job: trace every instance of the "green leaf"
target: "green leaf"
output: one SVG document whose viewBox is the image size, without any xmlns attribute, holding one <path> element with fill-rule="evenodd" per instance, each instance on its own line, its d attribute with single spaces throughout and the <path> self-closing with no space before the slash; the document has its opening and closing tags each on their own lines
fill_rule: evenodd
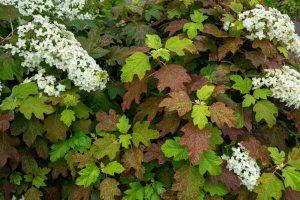
<svg viewBox="0 0 300 200">
<path fill-rule="evenodd" d="M 10 182 L 16 185 L 20 185 L 22 180 L 22 176 L 20 175 L 23 175 L 19 172 L 14 172 L 8 177 L 10 178 Z"/>
<path fill-rule="evenodd" d="M 156 19 L 157 20 L 159 20 L 163 13 L 164 8 L 162 7 L 164 6 L 158 5 L 151 5 L 150 9 L 145 11 L 145 19 L 148 21 L 150 21 L 152 17 Z"/>
<path fill-rule="evenodd" d="M 87 187 L 96 182 L 100 174 L 100 170 L 99 169 L 95 163 L 89 163 L 91 164 L 87 164 L 85 168 L 78 172 L 80 173 L 77 174 L 81 175 L 76 179 L 76 185 L 78 185 L 82 186 Z"/>
<path fill-rule="evenodd" d="M 210 175 L 216 176 L 221 174 L 221 169 L 222 159 L 218 156 L 217 155 L 214 151 L 209 151 L 207 152 L 203 152 L 202 157 L 202 159 L 198 161 L 199 167 L 199 171 L 201 175 L 204 175 L 206 171 L 210 173 Z"/>
<path fill-rule="evenodd" d="M 44 168 L 38 170 L 38 171 L 32 181 L 32 184 L 38 188 L 46 186 L 46 185 L 45 181 L 47 180 L 47 176 L 46 176 L 51 170 L 51 168 L 44 167 Z"/>
<path fill-rule="evenodd" d="M 167 139 L 165 143 L 161 146 L 161 149 L 164 154 L 167 158 L 169 158 L 173 157 L 174 162 L 175 161 L 186 160 L 190 157 L 188 157 L 188 152 L 186 147 L 181 145 L 180 144 L 180 137 L 175 137 L 174 140 L 170 139 Z"/>
<path fill-rule="evenodd" d="M 67 141 L 65 139 L 64 141 L 60 141 L 51 145 L 51 150 L 49 154 L 50 156 L 50 161 L 53 162 L 57 161 L 59 159 L 64 157 L 66 153 L 70 150 L 70 147 Z"/>
<path fill-rule="evenodd" d="M 215 86 L 205 85 L 200 89 L 196 91 L 198 92 L 196 94 L 198 98 L 199 99 L 203 101 L 207 100 L 212 94 L 215 88 Z"/>
<path fill-rule="evenodd" d="M 29 95 L 33 95 L 38 94 L 38 85 L 37 87 L 36 83 L 30 82 L 28 83 L 26 83 L 14 86 L 12 92 L 12 96 L 16 97 L 17 98 L 25 98 L 29 96 Z"/>
<path fill-rule="evenodd" d="M 207 127 L 210 131 L 212 134 L 210 139 L 210 143 L 213 151 L 215 149 L 217 145 L 222 144 L 224 142 L 221 130 L 220 130 L 216 127 L 215 127 L 210 123 L 208 123 Z"/>
<path fill-rule="evenodd" d="M 91 138 L 89 137 L 84 133 L 80 131 L 78 132 L 76 132 L 68 141 L 68 145 L 72 148 L 79 151 L 79 152 L 83 153 L 85 150 L 90 148 L 91 146 Z"/>
<path fill-rule="evenodd" d="M 138 122 L 134 125 L 133 130 L 132 137 L 132 141 L 134 145 L 134 146 L 138 147 L 140 143 L 144 144 L 145 146 L 149 147 L 151 144 L 150 140 L 159 138 L 160 135 L 158 131 L 153 129 L 149 129 L 150 122 L 149 121 L 146 121 L 142 122 Z"/>
<path fill-rule="evenodd" d="M 154 183 L 147 185 L 146 185 L 144 189 L 145 193 L 145 199 L 148 200 L 160 200 L 161 198 L 160 199 L 160 194 L 164 193 L 165 191 L 166 193 L 166 189 L 165 189 L 163 184 L 161 182 L 155 181 Z"/>
<path fill-rule="evenodd" d="M 75 122 L 75 112 L 73 110 L 69 110 L 67 109 L 65 110 L 61 113 L 60 121 L 61 120 L 63 122 L 69 127 L 74 120 Z"/>
<path fill-rule="evenodd" d="M 1 76 L 0 77 L 1 80 L 14 80 L 14 75 L 19 81 L 22 76 L 23 70 L 21 66 L 21 64 L 19 60 L 14 58 L 10 55 L 6 54 L 4 54 L 0 56 L 0 67 L 1 65 L 0 72 Z M 1 7 L 0 9 L 1 11 Z"/>
<path fill-rule="evenodd" d="M 209 181 L 206 181 L 204 186 L 204 190 L 209 193 L 210 193 L 211 196 L 215 196 L 215 195 L 219 196 L 223 196 L 225 195 L 229 192 L 225 184 L 223 183 L 213 184 Z"/>
<path fill-rule="evenodd" d="M 192 40 L 186 38 L 180 39 L 179 36 L 175 36 L 170 38 L 166 41 L 166 48 L 170 50 L 171 51 L 175 52 L 176 54 L 180 56 L 184 56 L 185 54 L 184 50 L 187 50 L 192 53 L 196 51 L 196 48 L 192 41 Z"/>
<path fill-rule="evenodd" d="M 210 110 L 209 112 L 209 107 L 205 105 L 194 105 L 192 110 L 192 114 L 191 115 L 193 119 L 193 123 L 196 125 L 198 125 L 199 129 L 203 129 L 207 125 L 208 121 L 207 117 L 210 117 L 211 115 Z"/>
<path fill-rule="evenodd" d="M 298 170 L 297 172 L 295 167 L 286 166 L 282 171 L 282 176 L 284 177 L 284 181 L 285 187 L 290 187 L 294 190 L 296 191 L 300 191 L 300 173 Z"/>
<path fill-rule="evenodd" d="M 259 179 L 258 178 L 259 185 L 255 187 L 254 192 L 258 193 L 257 200 L 270 200 L 273 198 L 277 200 L 278 200 L 281 198 L 282 194 L 281 190 L 284 190 L 284 186 L 281 180 L 277 178 L 275 174 L 271 173 L 263 173 Z"/>
<path fill-rule="evenodd" d="M 0 19 L 3 20 L 12 20 L 17 18 L 21 16 L 17 9 L 13 6 L 9 5 L 0 5 Z"/>
<path fill-rule="evenodd" d="M 242 103 L 242 107 L 248 107 L 252 105 L 253 104 L 254 105 L 256 101 L 256 100 L 252 95 L 248 94 L 247 93 L 244 97 L 244 99 Z"/>
<path fill-rule="evenodd" d="M 193 14 L 190 15 L 192 21 L 196 23 L 200 23 L 204 22 L 207 18 L 208 20 L 208 16 L 204 15 L 202 14 L 204 13 L 202 13 L 197 10 L 196 9 L 193 13 Z"/>
<path fill-rule="evenodd" d="M 185 23 L 183 27 L 183 31 L 186 32 L 187 32 L 188 37 L 191 39 L 195 38 L 198 34 L 198 31 L 203 31 L 204 27 L 202 23 L 198 23 L 188 22 L 189 23 Z"/>
<path fill-rule="evenodd" d="M 152 50 L 151 52 L 151 56 L 155 59 L 157 59 L 159 57 L 163 58 L 164 60 L 169 61 L 170 59 L 170 51 L 168 49 L 160 48 L 156 50 Z"/>
<path fill-rule="evenodd" d="M 255 99 L 259 99 L 259 98 L 261 99 L 265 99 L 266 101 L 267 97 L 268 97 L 272 95 L 272 91 L 269 89 L 266 88 L 262 89 L 255 89 L 253 95 Z"/>
<path fill-rule="evenodd" d="M 278 152 L 280 151 L 275 147 L 268 147 L 268 151 L 270 152 L 270 155 L 275 164 L 279 165 L 280 164 L 284 162 L 285 158 L 285 152 L 283 151 Z"/>
<path fill-rule="evenodd" d="M 96 140 L 93 144 L 90 150 L 95 158 L 100 159 L 101 159 L 106 156 L 108 156 L 109 159 L 112 160 L 116 157 L 117 153 L 119 153 L 120 149 L 120 144 L 117 139 L 115 135 L 111 134 L 104 134 L 104 137 Z"/>
<path fill-rule="evenodd" d="M 129 182 L 130 189 L 127 189 L 124 193 L 126 194 L 123 198 L 122 200 L 144 200 L 144 189 L 142 185 L 138 182 L 131 182 L 130 184 Z"/>
<path fill-rule="evenodd" d="M 126 149 L 128 149 L 130 144 L 131 144 L 131 142 L 132 136 L 128 134 L 124 135 L 120 135 L 119 137 L 119 140 L 121 144 L 121 146 L 125 148 Z"/>
<path fill-rule="evenodd" d="M 102 170 L 102 172 L 109 175 L 114 176 L 115 172 L 117 174 L 121 174 L 125 169 L 119 162 L 115 161 L 108 163 Z"/>
<path fill-rule="evenodd" d="M 244 80 L 240 75 L 231 75 L 230 78 L 230 80 L 234 81 L 236 83 L 232 85 L 232 88 L 240 91 L 242 93 L 240 94 L 245 94 L 249 93 L 252 87 L 252 83 L 251 79 L 250 79 L 247 77 L 246 76 Z"/>
<path fill-rule="evenodd" d="M 230 8 L 235 12 L 238 14 L 242 12 L 243 10 L 243 5 L 240 3 L 233 2 L 230 4 Z"/>
<path fill-rule="evenodd" d="M 260 100 L 262 101 L 258 101 L 253 108 L 253 112 L 254 110 L 256 113 L 255 118 L 257 122 L 259 122 L 263 119 L 265 120 L 270 128 L 276 124 L 276 120 L 275 116 L 277 115 L 278 111 L 277 107 L 271 102 L 267 100 Z"/>
<path fill-rule="evenodd" d="M 126 59 L 126 64 L 122 67 L 121 72 L 122 70 L 121 78 L 122 82 L 131 82 L 133 79 L 134 75 L 138 75 L 139 79 L 141 79 L 145 76 L 146 72 L 146 71 L 151 69 L 151 65 L 149 61 L 149 57 L 145 54 L 141 52 L 137 52 L 135 53 Z"/>
<path fill-rule="evenodd" d="M 286 47 L 284 47 L 280 46 L 282 47 L 277 47 L 278 51 L 283 54 L 286 59 L 288 59 L 289 55 L 288 57 L 288 51 Z"/>
<path fill-rule="evenodd" d="M 24 115 L 27 119 L 31 119 L 32 115 L 33 114 L 34 114 L 36 118 L 43 120 L 44 118 L 44 113 L 46 114 L 50 114 L 54 112 L 53 106 L 45 104 L 45 100 L 46 102 L 47 98 L 43 97 L 34 96 L 30 96 L 29 98 L 23 99 L 18 103 L 20 103 L 20 107 L 19 108 L 20 112 L 24 114 Z"/>
<path fill-rule="evenodd" d="M 117 122 L 117 127 L 120 132 L 126 134 L 130 128 L 131 126 L 129 122 L 129 119 L 125 116 L 127 115 L 122 115 L 121 119 L 120 117 L 118 124 Z"/>
<path fill-rule="evenodd" d="M 17 102 L 13 99 L 10 97 L 6 98 L 2 101 L 1 107 L 1 110 L 14 110 L 17 106 Z"/>
<path fill-rule="evenodd" d="M 154 35 L 147 34 L 146 37 L 145 43 L 149 48 L 158 49 L 162 47 L 162 45 L 161 40 L 159 36 L 154 34 Z"/>
<path fill-rule="evenodd" d="M 288 161 L 287 163 L 292 166 L 299 170 L 300 170 L 300 149 L 295 147 L 296 148 L 293 148 L 291 152 L 288 155 Z"/>
</svg>

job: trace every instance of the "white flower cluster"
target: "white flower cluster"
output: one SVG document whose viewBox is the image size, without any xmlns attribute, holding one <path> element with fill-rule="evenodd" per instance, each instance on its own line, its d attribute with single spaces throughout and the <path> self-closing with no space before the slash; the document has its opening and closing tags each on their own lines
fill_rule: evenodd
<svg viewBox="0 0 300 200">
<path fill-rule="evenodd" d="M 17 199 L 20 200 L 25 200 L 24 194 L 23 196 L 22 194 L 21 198 Z M 12 197 L 12 200 L 17 200 L 16 196 L 14 194 Z"/>
<path fill-rule="evenodd" d="M 238 18 L 242 22 L 245 29 L 251 33 L 246 37 L 252 40 L 257 39 L 261 39 L 266 38 L 270 40 L 276 39 L 279 42 L 281 42 L 286 45 L 287 49 L 291 51 L 297 55 L 297 57 L 300 57 L 300 38 L 295 32 L 295 26 L 288 15 L 282 13 L 274 8 L 270 8 L 267 10 L 261 5 L 258 4 L 254 9 L 246 11 L 240 14 Z M 230 26 L 227 22 L 225 27 Z"/>
<path fill-rule="evenodd" d="M 97 64 L 93 58 L 89 56 L 87 52 L 82 48 L 80 43 L 76 39 L 72 32 L 67 31 L 65 26 L 57 23 L 58 22 L 50 23 L 48 18 L 36 14 L 33 21 L 18 27 L 18 39 L 15 45 L 9 44 L 5 45 L 4 48 L 9 49 L 13 55 L 17 54 L 24 59 L 22 63 L 22 67 L 28 67 L 30 72 L 41 69 L 40 65 L 43 61 L 52 67 L 55 67 L 67 73 L 70 80 L 82 90 L 90 92 L 99 89 L 104 89 L 108 80 L 108 76 L 107 72 L 101 69 Z"/>
<path fill-rule="evenodd" d="M 224 155 L 223 154 L 222 159 L 227 161 L 227 167 L 229 170 L 233 170 L 235 174 L 237 174 L 241 182 L 241 184 L 245 185 L 249 191 L 252 191 L 257 184 L 257 180 L 260 176 L 260 169 L 256 162 L 253 158 L 249 157 L 247 150 L 239 143 L 238 142 L 239 147 L 235 148 L 233 147 L 232 149 L 233 153 L 231 157 Z"/>
<path fill-rule="evenodd" d="M 0 0 L 0 4 L 7 5 L 11 5 L 16 7 L 22 15 L 26 16 L 30 16 L 38 14 L 42 15 L 46 14 L 47 15 L 51 15 L 59 18 L 62 17 L 67 18 L 71 20 L 76 19 L 92 19 L 93 17 L 92 15 L 83 11 L 86 3 L 86 0 Z"/>
<path fill-rule="evenodd" d="M 66 91 L 65 90 L 65 86 L 61 84 L 56 84 L 56 79 L 55 77 L 51 75 L 45 76 L 45 72 L 47 72 L 43 69 L 40 69 L 37 74 L 30 78 L 25 79 L 23 83 L 35 81 L 37 84 L 40 90 L 42 90 L 47 94 L 50 96 L 59 96 L 60 92 Z"/>
<path fill-rule="evenodd" d="M 272 92 L 272 97 L 278 99 L 282 102 L 286 102 L 286 106 L 295 106 L 296 109 L 300 108 L 300 73 L 297 71 L 285 65 L 280 69 L 265 69 L 266 74 L 264 77 L 260 78 L 261 77 L 256 77 L 252 79 L 252 83 L 254 87 L 254 89 L 259 88 L 265 86 L 270 88 Z"/>
<path fill-rule="evenodd" d="M 2 92 L 3 87 L 1 81 L 0 83 L 0 97 Z"/>
</svg>

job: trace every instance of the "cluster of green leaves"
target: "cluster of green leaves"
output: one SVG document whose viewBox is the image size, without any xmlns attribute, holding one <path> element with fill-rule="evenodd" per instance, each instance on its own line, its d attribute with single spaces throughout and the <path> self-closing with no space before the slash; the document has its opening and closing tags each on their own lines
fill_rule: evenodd
<svg viewBox="0 0 300 200">
<path fill-rule="evenodd" d="M 211 199 L 300 199 L 300 111 L 286 106 L 271 97 L 273 92 L 267 88 L 253 88 L 251 78 L 262 75 L 265 68 L 279 68 L 285 63 L 296 67 L 300 64 L 285 47 L 268 39 L 251 41 L 246 39 L 242 24 L 238 22 L 227 32 L 221 29 L 224 21 L 236 21 L 238 13 L 252 8 L 258 3 L 265 3 L 260 0 L 240 0 L 236 1 L 200 0 L 149 1 L 135 0 L 104 0 L 101 4 L 95 0 L 87 0 L 87 6 L 98 13 L 94 20 L 57 21 L 66 25 L 75 35 L 84 48 L 111 77 L 106 90 L 87 93 L 79 90 L 67 81 L 67 90 L 58 97 L 50 97 L 40 92 L 36 83 L 22 83 L 31 72 L 21 66 L 21 59 L 0 49 L 0 78 L 3 89 L 1 96 L 0 125 L 0 199 L 11 199 L 13 195 L 30 200 L 47 199 L 105 199 L 143 200 L 174 199 L 186 200 Z M 261 169 L 261 175 L 254 190 L 249 191 L 243 186 L 235 173 L 228 170 L 221 156 L 231 154 L 231 148 L 240 143 L 247 149 L 249 156 L 256 160 Z M 14 8 L 0 5 L 0 44 L 15 41 L 15 29 L 20 21 L 16 19 L 21 16 Z M 56 70 L 43 65 L 50 73 L 60 76 Z M 28 16 L 23 20 L 32 20 Z"/>
</svg>

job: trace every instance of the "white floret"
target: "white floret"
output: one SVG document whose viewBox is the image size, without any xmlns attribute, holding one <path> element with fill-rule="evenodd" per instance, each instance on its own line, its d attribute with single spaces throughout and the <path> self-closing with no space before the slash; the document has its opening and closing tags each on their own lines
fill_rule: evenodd
<svg viewBox="0 0 300 200">
<path fill-rule="evenodd" d="M 297 109 L 299 109 L 300 107 L 300 73 L 290 67 L 285 65 L 280 69 L 266 69 L 264 70 L 266 73 L 264 77 L 256 77 L 252 79 L 252 83 L 254 87 L 254 89 L 263 87 L 264 86 L 269 87 L 272 92 L 272 97 L 273 97 L 280 100 L 281 102 L 285 102 L 287 107 L 288 106 L 293 106 Z"/>
<path fill-rule="evenodd" d="M 241 184 L 246 186 L 249 191 L 252 191 L 254 188 L 258 183 L 257 181 L 260 176 L 260 169 L 255 160 L 249 156 L 249 155 L 246 149 L 241 145 L 243 144 L 238 143 L 239 147 L 235 148 L 233 147 L 232 149 L 233 153 L 231 157 L 224 155 L 223 154 L 222 159 L 227 161 L 227 167 L 229 170 L 234 172 L 239 178 L 241 182 Z"/>
<path fill-rule="evenodd" d="M 67 31 L 65 26 L 61 25 L 56 22 L 50 23 L 48 18 L 36 14 L 33 21 L 18 28 L 18 42 L 14 45 L 9 44 L 4 46 L 4 48 L 9 49 L 13 55 L 17 54 L 23 58 L 22 66 L 27 68 L 31 71 L 37 71 L 41 69 L 41 63 L 44 62 L 51 66 L 61 70 L 67 73 L 70 80 L 81 89 L 89 92 L 99 89 L 104 89 L 107 81 L 108 81 L 108 75 L 106 71 L 102 70 L 93 58 L 89 56 L 87 52 L 82 48 L 80 43 L 76 39 L 72 32 Z M 52 93 L 53 91 L 48 88 L 47 93 Z"/>
<path fill-rule="evenodd" d="M 86 0 L 0 0 L 0 4 L 7 5 L 11 5 L 16 7 L 22 15 L 27 16 L 31 16 L 39 14 L 40 15 L 48 15 L 55 16 L 59 18 L 67 18 L 71 20 L 78 19 L 93 19 L 93 16 L 89 13 L 84 12 L 85 4 L 86 4 Z"/>
<path fill-rule="evenodd" d="M 300 57 L 300 39 L 299 35 L 295 33 L 295 26 L 289 16 L 281 13 L 281 12 L 274 8 L 265 9 L 262 5 L 256 5 L 255 9 L 244 11 L 243 13 L 239 14 L 238 19 L 242 22 L 244 27 L 249 33 L 246 37 L 251 40 L 257 39 L 261 39 L 260 40 L 265 38 L 271 40 L 275 39 L 279 42 L 281 42 L 286 45 L 287 49 L 295 53 L 297 57 Z M 224 24 L 224 30 L 228 29 L 228 24 Z"/>
</svg>

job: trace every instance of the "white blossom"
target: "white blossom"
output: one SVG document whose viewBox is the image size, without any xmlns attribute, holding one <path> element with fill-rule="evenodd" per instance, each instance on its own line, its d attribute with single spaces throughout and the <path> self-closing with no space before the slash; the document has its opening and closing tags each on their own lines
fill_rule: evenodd
<svg viewBox="0 0 300 200">
<path fill-rule="evenodd" d="M 93 19 L 93 16 L 91 14 L 84 11 L 86 0 L 0 0 L 0 4 L 7 5 L 12 5 L 16 7 L 22 15 L 27 16 L 38 15 L 36 14 L 43 15 L 49 15 L 54 16 L 59 18 L 62 17 L 67 18 L 71 20 L 78 19 Z"/>
<path fill-rule="evenodd" d="M 249 156 L 249 155 L 246 149 L 241 145 L 243 144 L 238 143 L 239 148 L 238 146 L 237 148 L 233 147 L 232 149 L 233 153 L 231 157 L 224 155 L 223 154 L 222 159 L 227 161 L 227 168 L 231 171 L 238 175 L 242 185 L 245 185 L 249 191 L 252 191 L 257 184 L 258 184 L 257 180 L 260 176 L 260 169 L 255 160 Z"/>
<path fill-rule="evenodd" d="M 41 69 L 41 63 L 45 61 L 49 66 L 54 67 L 67 73 L 69 79 L 82 90 L 88 91 L 93 91 L 99 89 L 104 89 L 107 81 L 108 81 L 108 75 L 106 71 L 102 70 L 92 57 L 90 57 L 86 51 L 82 48 L 80 43 L 76 39 L 72 32 L 66 30 L 66 27 L 56 22 L 50 23 L 48 18 L 36 14 L 33 21 L 18 27 L 18 40 L 14 45 L 10 44 L 5 45 L 3 48 L 10 49 L 12 54 L 17 54 L 23 58 L 21 65 L 28 68 L 31 71 L 37 71 Z"/>
<path fill-rule="evenodd" d="M 3 87 L 1 81 L 0 83 L 0 97 L 2 92 Z"/>
<path fill-rule="evenodd" d="M 59 96 L 60 92 L 66 91 L 65 90 L 65 86 L 61 84 L 58 83 L 57 85 L 56 81 L 57 81 L 55 77 L 51 75 L 45 75 L 45 71 L 46 72 L 44 69 L 40 69 L 37 74 L 33 76 L 30 78 L 25 79 L 24 82 L 29 82 L 34 81 L 36 82 L 39 89 L 45 91 L 43 92 L 47 94 L 50 96 Z"/>
<path fill-rule="evenodd" d="M 254 77 L 252 80 L 252 84 L 254 85 L 254 89 L 263 87 L 264 86 L 269 87 L 272 92 L 272 97 L 273 97 L 280 100 L 281 102 L 285 102 L 287 107 L 288 106 L 295 106 L 296 109 L 300 108 L 300 73 L 290 67 L 285 65 L 280 69 L 265 69 L 266 75 L 263 77 Z"/>
<path fill-rule="evenodd" d="M 272 41 L 272 40 L 276 39 L 277 42 L 280 42 L 286 45 L 287 49 L 291 51 L 297 55 L 297 57 L 300 57 L 300 37 L 296 34 L 295 30 L 295 26 L 288 15 L 282 13 L 274 8 L 265 9 L 263 6 L 258 4 L 254 9 L 249 10 L 245 11 L 239 15 L 238 19 L 242 22 L 244 27 L 250 33 L 246 37 L 251 40 L 258 39 L 262 39 L 266 38 Z M 225 25 L 225 28 L 227 28 L 228 24 Z"/>
</svg>

